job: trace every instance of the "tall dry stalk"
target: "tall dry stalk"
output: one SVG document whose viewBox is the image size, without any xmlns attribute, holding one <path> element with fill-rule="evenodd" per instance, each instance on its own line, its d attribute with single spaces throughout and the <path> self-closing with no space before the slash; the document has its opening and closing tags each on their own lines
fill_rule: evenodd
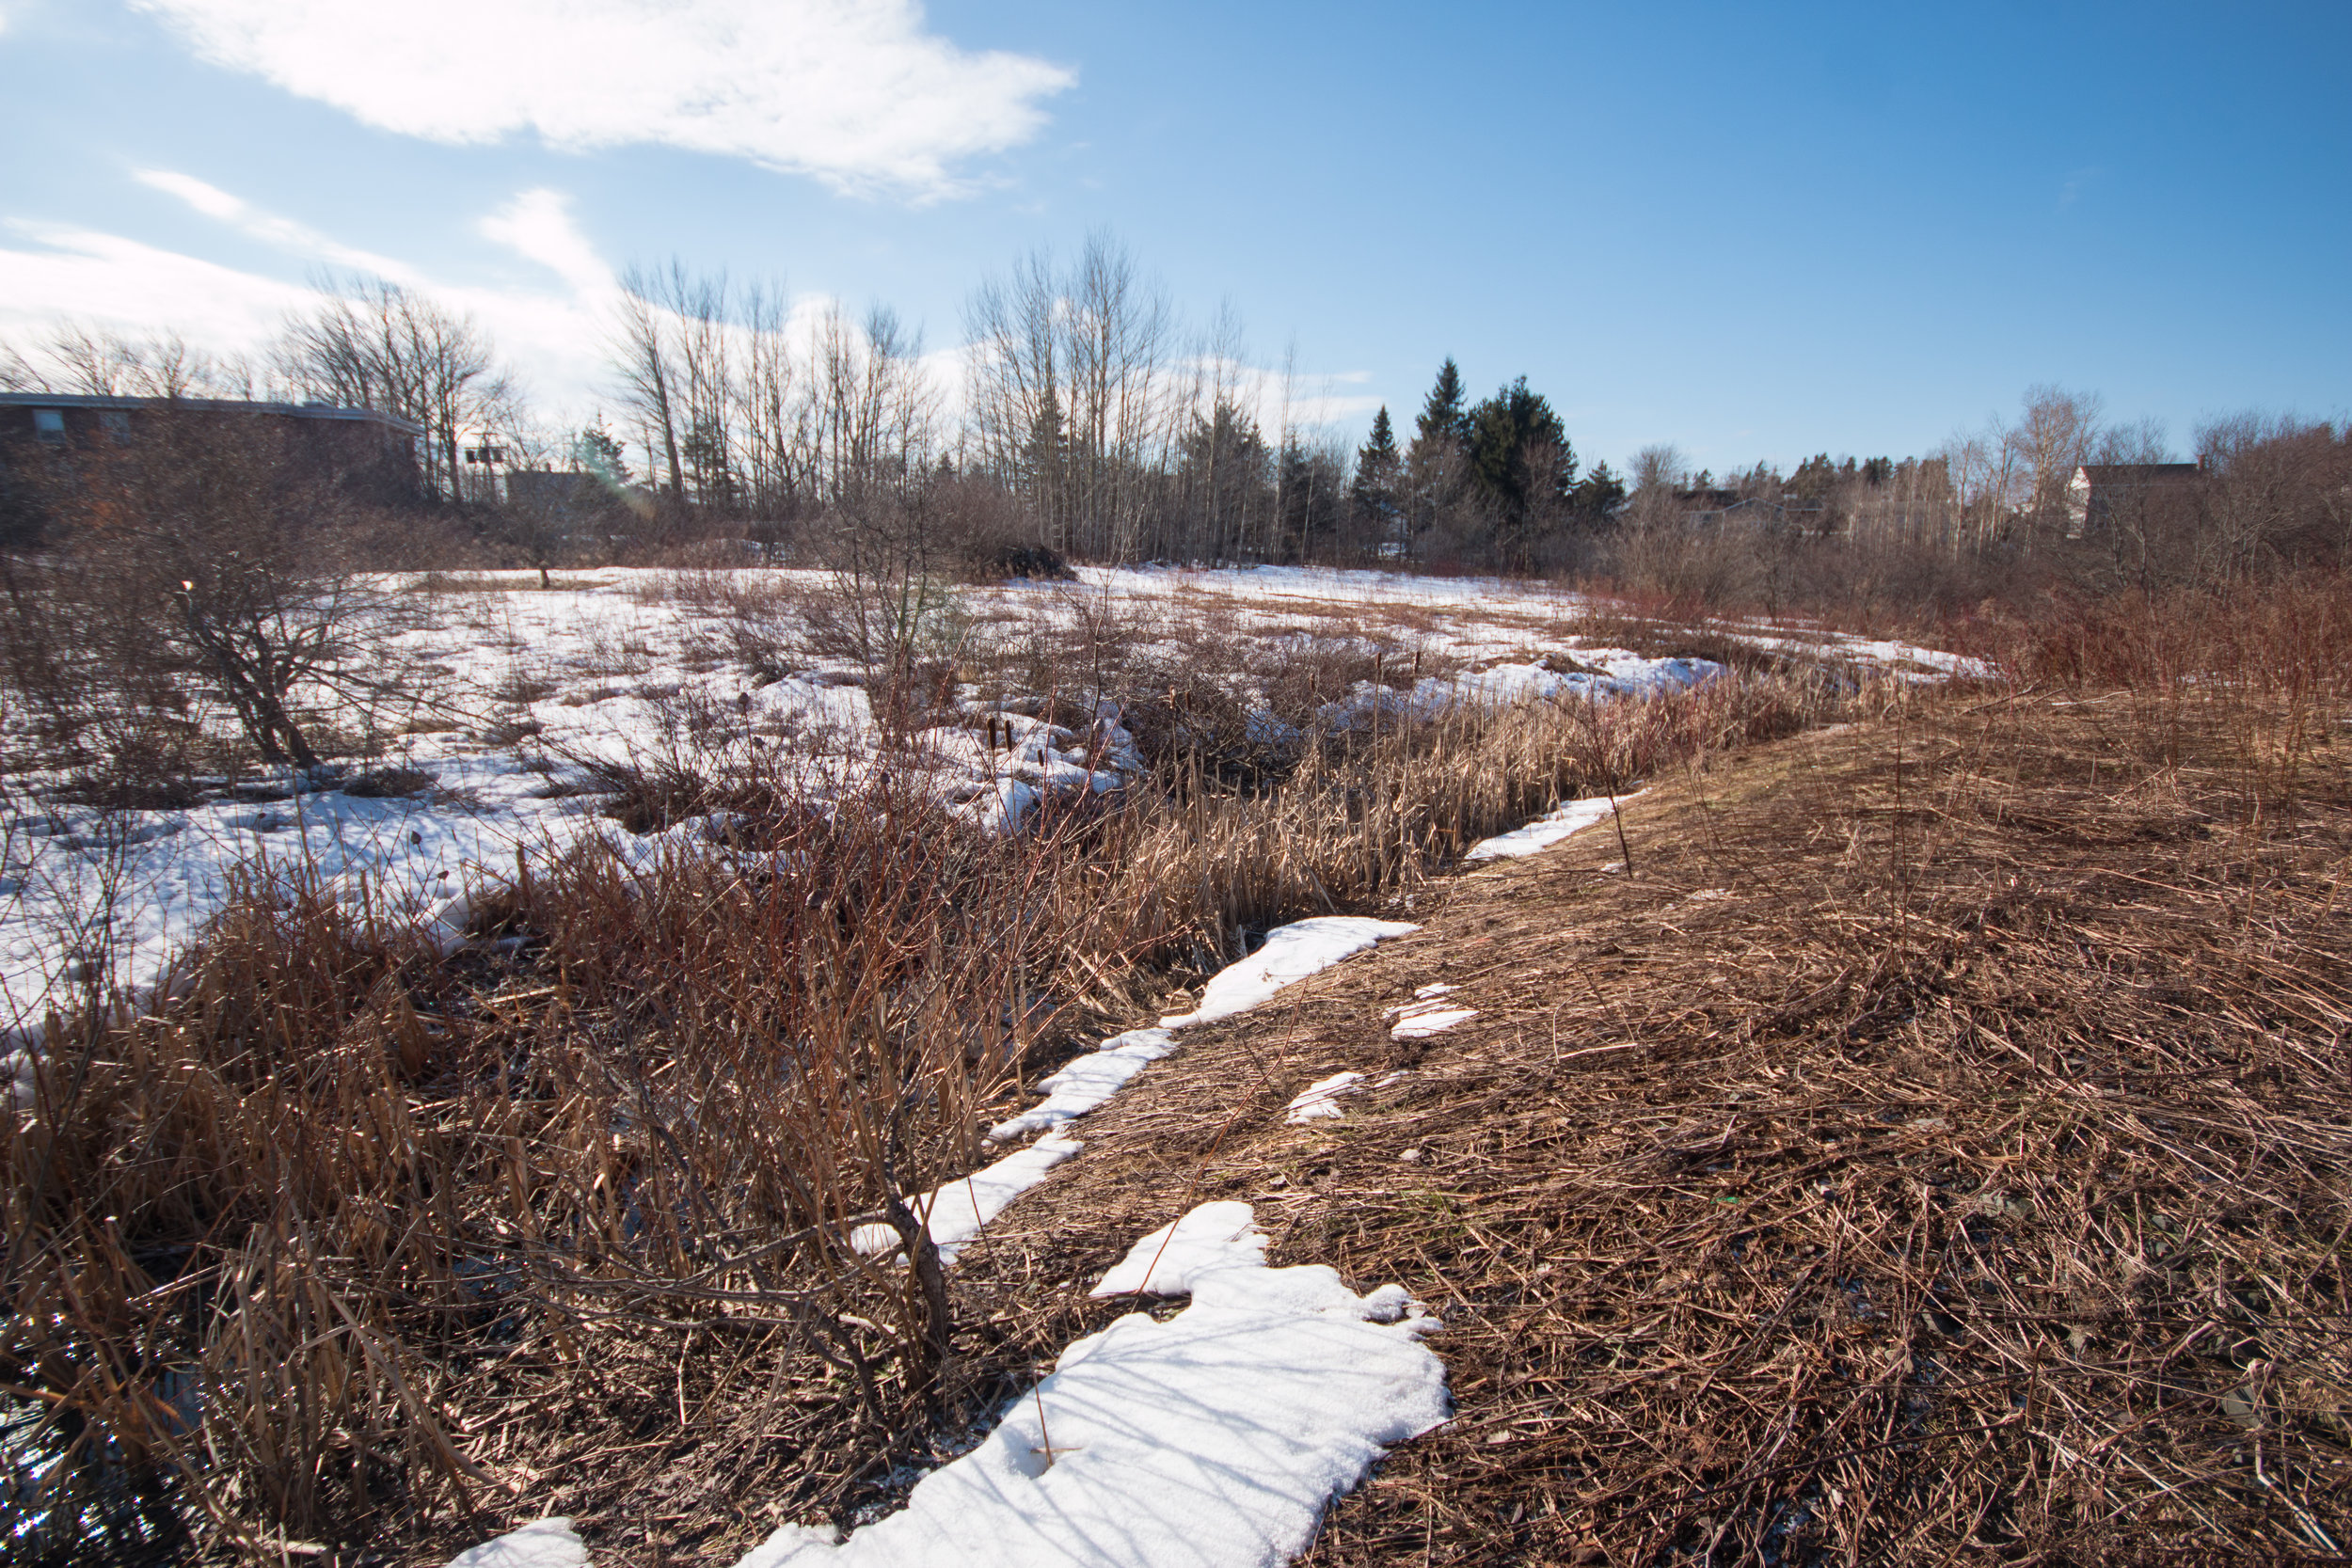
<svg viewBox="0 0 2352 1568">
<path fill-rule="evenodd" d="M 442 963 L 382 904 L 354 903 L 298 875 L 247 886 L 192 960 L 178 999 L 147 1017 L 96 1014 L 42 1065 L 40 1102 L 7 1128 L 9 1323 L 0 1363 L 9 1392 L 40 1408 L 45 1483 L 11 1504 L 17 1528 L 62 1540 L 130 1496 L 228 1545 L 288 1537 L 314 1542 L 507 1512 L 565 1432 L 686 1432 L 723 1401 L 730 1368 L 767 1368 L 770 1432 L 824 1387 L 821 1452 L 901 1453 L 967 1394 L 936 1257 L 905 1199 L 980 1163 L 980 1131 L 1009 1100 L 1031 1054 L 1088 1022 L 1126 1022 L 1172 979 L 1219 965 L 1280 920 L 1376 904 L 1558 800 L 1805 722 L 1821 693 L 1761 676 L 1638 702 L 1448 713 L 1434 721 L 1300 735 L 1255 786 L 1235 790 L 1198 752 L 1169 752 L 1152 786 L 1043 806 L 1023 834 L 986 838 L 931 801 L 921 771 L 883 767 L 844 796 L 813 798 L 753 748 L 682 749 L 722 769 L 685 785 L 731 810 L 719 839 L 624 857 L 594 845 L 533 864 L 477 916 L 494 949 Z"/>
</svg>

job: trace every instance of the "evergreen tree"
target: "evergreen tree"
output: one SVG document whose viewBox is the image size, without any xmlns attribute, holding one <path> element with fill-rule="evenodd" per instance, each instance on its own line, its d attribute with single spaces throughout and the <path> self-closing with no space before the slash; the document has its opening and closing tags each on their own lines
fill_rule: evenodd
<svg viewBox="0 0 2352 1568">
<path fill-rule="evenodd" d="M 1576 487 L 1573 509 L 1581 525 L 1586 528 L 1606 527 L 1628 499 L 1628 488 L 1604 460 L 1595 466 Z"/>
<path fill-rule="evenodd" d="M 1401 455 L 1395 442 L 1390 415 L 1384 404 L 1378 408 L 1367 440 L 1359 452 L 1359 481 L 1374 474 L 1392 477 L 1401 461 Z"/>
<path fill-rule="evenodd" d="M 1515 528 L 1526 523 L 1534 513 L 1551 513 L 1571 500 L 1579 464 L 1560 419 L 1541 394 L 1531 391 L 1523 375 L 1477 406 L 1470 415 L 1469 454 L 1470 478 L 1477 491 L 1496 508 L 1502 522 Z"/>
<path fill-rule="evenodd" d="M 1469 422 L 1462 379 L 1457 366 L 1450 356 L 1442 363 L 1417 421 L 1415 436 L 1406 454 L 1401 496 L 1403 553 L 1408 560 L 1417 554 L 1425 536 L 1435 542 L 1458 541 L 1475 522 L 1464 512 L 1469 482 L 1465 469 Z"/>
<path fill-rule="evenodd" d="M 1022 477 L 1032 514 L 1046 543 L 1057 550 L 1069 548 L 1067 508 L 1062 504 L 1068 454 L 1067 435 L 1059 400 L 1050 382 L 1043 388 L 1025 447 Z"/>
<path fill-rule="evenodd" d="M 1206 555 L 1215 560 L 1238 559 L 1261 546 L 1272 522 L 1272 455 L 1254 420 L 1236 403 L 1220 397 L 1206 418 L 1196 416 L 1180 443 L 1179 486 L 1193 515 L 1205 527 Z"/>
<path fill-rule="evenodd" d="M 1818 499 L 1838 482 L 1839 469 L 1828 453 L 1822 452 L 1801 463 L 1786 483 L 1785 491 L 1791 496 L 1807 499 Z"/>
<path fill-rule="evenodd" d="M 1471 433 L 1463 383 L 1456 362 L 1449 356 L 1443 361 L 1417 421 L 1416 445 L 1426 443 L 1440 437 L 1457 442 L 1468 442 Z"/>
<path fill-rule="evenodd" d="M 623 458 L 624 445 L 605 430 L 599 418 L 597 422 L 580 430 L 573 443 L 571 456 L 576 468 L 597 476 L 609 485 L 616 489 L 629 480 L 629 470 Z"/>
<path fill-rule="evenodd" d="M 1387 555 L 1393 545 L 1400 552 L 1404 542 L 1399 534 L 1403 458 L 1397 447 L 1389 412 L 1384 404 L 1377 411 L 1369 437 L 1357 454 L 1356 470 L 1349 493 L 1359 536 L 1370 542 L 1375 553 Z"/>
</svg>

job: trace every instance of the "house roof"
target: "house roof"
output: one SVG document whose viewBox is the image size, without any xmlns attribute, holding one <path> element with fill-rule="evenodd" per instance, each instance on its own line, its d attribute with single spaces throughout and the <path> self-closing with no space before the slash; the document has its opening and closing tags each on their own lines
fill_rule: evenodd
<svg viewBox="0 0 2352 1568">
<path fill-rule="evenodd" d="M 2079 474 L 2088 483 L 2093 484 L 2182 482 L 2196 479 L 2205 471 L 2200 463 L 2164 463 L 2160 464 L 2088 464 L 2080 466 Z"/>
<path fill-rule="evenodd" d="M 39 392 L 0 392 L 0 407 L 77 408 L 108 411 L 175 409 L 199 412 L 263 414 L 304 419 L 375 423 L 414 437 L 425 435 L 423 428 L 412 421 L 373 409 L 323 404 L 240 400 L 77 395 Z"/>
</svg>

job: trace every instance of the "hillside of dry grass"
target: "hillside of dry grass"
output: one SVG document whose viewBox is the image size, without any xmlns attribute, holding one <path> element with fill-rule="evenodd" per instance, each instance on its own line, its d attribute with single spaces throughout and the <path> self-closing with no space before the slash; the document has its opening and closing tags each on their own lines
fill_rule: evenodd
<svg viewBox="0 0 2352 1568">
<path fill-rule="evenodd" d="M 436 1561 L 519 1514 L 578 1513 L 620 1558 L 721 1554 L 755 1518 L 847 1513 L 879 1500 L 989 1406 L 934 1253 L 901 1197 L 966 1173 L 986 1158 L 977 1137 L 1080 1030 L 1144 1012 L 1152 995 L 1240 955 L 1248 932 L 1422 886 L 1469 844 L 1577 793 L 1794 728 L 1870 695 L 1789 675 L 1752 675 L 1635 701 L 1456 709 L 1424 724 L 1310 735 L 1232 778 L 1217 726 L 1237 708 L 1170 689 L 1151 784 L 1041 809 L 1024 833 L 989 838 L 885 771 L 855 800 L 810 801 L 754 749 L 737 771 L 614 778 L 645 827 L 669 825 L 677 792 L 731 813 L 639 856 L 595 844 L 516 862 L 508 884 L 473 901 L 469 949 L 447 958 L 381 900 L 345 897 L 323 878 L 252 879 L 199 944 L 168 1002 L 56 1019 L 24 1107 L 5 1130 L 8 1326 L 0 1337 L 1 1442 L 22 1483 L 0 1492 L 0 1530 L 40 1562 L 271 1557 L 290 1538 L 338 1562 Z M 910 1237 L 910 1268 L 859 1250 L 857 1228 L 880 1223 Z"/>
<path fill-rule="evenodd" d="M 1440 1314 L 1458 1418 L 1402 1450 L 1330 1515 L 1311 1563 L 1367 1563 L 2332 1559 L 2352 1538 L 2352 1311 L 2345 1273 L 2352 1106 L 2344 1073 L 2352 956 L 2343 879 L 2352 842 L 2352 736 L 2328 734 L 2290 781 L 2235 702 L 2185 702 L 2156 720 L 2130 700 L 2007 694 L 1930 698 L 1892 717 L 1718 758 L 1626 804 L 1626 853 L 1604 826 L 1538 858 L 1463 878 L 1415 914 L 1427 927 L 1189 1042 L 1090 1125 L 1088 1158 L 1007 1216 L 958 1272 L 966 1318 L 992 1325 L 1009 1380 L 1111 1310 L 1082 1293 L 1132 1238 L 1207 1197 L 1252 1200 L 1282 1262 L 1329 1261 L 1359 1286 L 1399 1279 Z M 1404 1075 L 1350 1101 L 1343 1120 L 1285 1126 L 1281 1107 L 1306 1084 L 1341 1069 Z M 1435 980 L 1481 1016 L 1427 1041 L 1391 1041 L 1382 1014 Z"/>
</svg>

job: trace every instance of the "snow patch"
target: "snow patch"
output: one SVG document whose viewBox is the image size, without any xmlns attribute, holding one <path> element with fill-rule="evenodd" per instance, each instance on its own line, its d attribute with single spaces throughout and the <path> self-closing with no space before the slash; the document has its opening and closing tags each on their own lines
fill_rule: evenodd
<svg viewBox="0 0 2352 1568">
<path fill-rule="evenodd" d="M 1058 1164 L 1077 1154 L 1084 1146 L 1076 1139 L 1051 1134 L 977 1171 L 908 1200 L 910 1209 L 922 1220 L 944 1263 L 952 1263 L 961 1248 L 977 1237 L 987 1223 Z M 873 1257 L 896 1251 L 901 1244 L 897 1231 L 885 1223 L 858 1226 L 851 1233 L 851 1245 L 862 1254 Z"/>
<path fill-rule="evenodd" d="M 1094 1051 L 1076 1058 L 1039 1085 L 1049 1098 L 990 1130 L 990 1140 L 1006 1143 L 1028 1133 L 1057 1129 L 1097 1109 L 1144 1068 L 1175 1050 L 1171 1030 L 1162 1027 L 1133 1030 L 1106 1039 Z"/>
<path fill-rule="evenodd" d="M 1303 920 L 1273 929 L 1260 951 L 1222 970 L 1208 982 L 1193 1013 L 1162 1018 L 1161 1027 L 1171 1030 L 1211 1022 L 1253 1009 L 1287 986 L 1306 978 L 1385 940 L 1420 930 L 1419 925 L 1352 916 L 1327 916 Z"/>
<path fill-rule="evenodd" d="M 1513 831 L 1484 840 L 1472 847 L 1463 857 L 1466 863 L 1501 858 L 1521 858 L 1548 848 L 1578 832 L 1610 816 L 1616 804 L 1635 797 L 1627 795 L 1614 798 L 1597 797 L 1564 802 L 1546 815 Z"/>
<path fill-rule="evenodd" d="M 1391 1038 L 1399 1041 L 1431 1037 L 1479 1016 L 1477 1009 L 1424 1003 L 1402 1009 L 1390 1032 Z"/>
<path fill-rule="evenodd" d="M 1089 1293 L 1095 1299 L 1143 1293 L 1169 1297 L 1192 1294 L 1194 1280 L 1221 1268 L 1262 1268 L 1268 1239 L 1256 1226 L 1251 1206 L 1236 1199 L 1202 1203 L 1176 1221 L 1140 1239 Z"/>
<path fill-rule="evenodd" d="M 1266 1269 L 1248 1204 L 1217 1203 L 1193 1210 L 1170 1231 L 1223 1240 L 1204 1249 L 1224 1259 L 1190 1275 L 1192 1305 L 1166 1323 L 1134 1312 L 1066 1348 L 1052 1375 L 1007 1405 L 1001 1423 L 978 1448 L 919 1481 L 902 1511 L 837 1541 L 830 1531 L 787 1526 L 739 1562 L 739 1568 L 1275 1568 L 1307 1547 L 1328 1500 L 1353 1488 L 1388 1446 L 1428 1432 L 1450 1415 L 1442 1364 L 1421 1339 L 1433 1325 L 1393 1284 L 1359 1297 L 1326 1265 Z"/>
<path fill-rule="evenodd" d="M 477 1545 L 452 1559 L 446 1568 L 586 1568 L 589 1560 L 584 1545 L 573 1529 L 570 1518 L 558 1516 L 542 1519 Z"/>
<path fill-rule="evenodd" d="M 1303 1125 L 1312 1120 L 1341 1117 L 1344 1113 L 1337 1102 L 1343 1096 L 1358 1093 L 1364 1075 L 1354 1071 L 1343 1071 L 1317 1082 L 1293 1099 L 1286 1108 L 1285 1122 L 1294 1125 Z"/>
</svg>

